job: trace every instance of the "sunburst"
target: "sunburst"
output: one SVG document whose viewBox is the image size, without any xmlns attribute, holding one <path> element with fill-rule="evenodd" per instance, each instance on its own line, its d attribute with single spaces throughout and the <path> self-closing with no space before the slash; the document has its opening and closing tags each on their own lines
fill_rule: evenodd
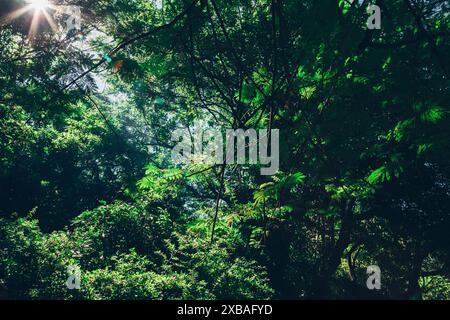
<svg viewBox="0 0 450 320">
<path fill-rule="evenodd" d="M 57 10 L 56 6 L 55 6 L 48 0 L 26 0 L 27 4 L 21 8 L 18 9 L 8 15 L 0 21 L 0 25 L 7 24 L 25 14 L 31 12 L 33 16 L 32 17 L 28 37 L 32 39 L 38 30 L 40 19 L 44 18 L 54 32 L 57 32 L 58 29 L 55 22 L 49 13 L 49 10 Z"/>
</svg>

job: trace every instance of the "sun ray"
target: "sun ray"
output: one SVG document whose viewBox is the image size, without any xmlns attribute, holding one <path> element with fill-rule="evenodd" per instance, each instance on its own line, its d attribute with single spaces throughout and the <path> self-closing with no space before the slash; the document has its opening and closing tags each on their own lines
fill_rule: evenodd
<svg viewBox="0 0 450 320">
<path fill-rule="evenodd" d="M 41 17 L 43 17 L 49 25 L 53 32 L 58 32 L 58 28 L 54 20 L 47 10 L 60 11 L 57 7 L 52 4 L 49 0 L 27 0 L 28 4 L 23 7 L 16 10 L 9 14 L 4 17 L 0 17 L 0 25 L 4 25 L 9 23 L 27 13 L 32 12 L 33 14 L 29 31 L 28 36 L 30 38 L 34 37 L 34 36 L 38 30 Z"/>
<path fill-rule="evenodd" d="M 42 13 L 44 16 L 44 17 L 50 26 L 54 33 L 55 31 L 55 34 L 58 30 L 58 28 L 55 22 L 48 12 L 44 10 L 43 9 Z"/>
<path fill-rule="evenodd" d="M 0 25 L 8 24 L 9 23 L 14 20 L 18 18 L 29 11 L 30 11 L 31 7 L 31 6 L 29 3 L 28 5 L 19 9 L 18 9 L 4 17 L 0 19 Z"/>
<path fill-rule="evenodd" d="M 30 27 L 28 35 L 29 40 L 30 39 L 34 38 L 35 35 L 37 31 L 40 18 L 40 14 L 36 11 L 37 12 L 34 12 Z"/>
</svg>

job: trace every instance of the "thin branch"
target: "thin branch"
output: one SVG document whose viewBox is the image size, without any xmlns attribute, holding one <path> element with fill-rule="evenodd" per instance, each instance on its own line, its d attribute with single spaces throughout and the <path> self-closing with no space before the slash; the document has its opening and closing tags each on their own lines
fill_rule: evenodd
<svg viewBox="0 0 450 320">
<path fill-rule="evenodd" d="M 218 216 L 219 205 L 223 189 L 224 185 L 224 175 L 226 164 L 223 164 L 221 169 L 220 178 L 220 184 L 218 192 L 216 201 L 215 212 L 212 229 L 210 243 L 213 244 L 215 229 Z"/>
</svg>

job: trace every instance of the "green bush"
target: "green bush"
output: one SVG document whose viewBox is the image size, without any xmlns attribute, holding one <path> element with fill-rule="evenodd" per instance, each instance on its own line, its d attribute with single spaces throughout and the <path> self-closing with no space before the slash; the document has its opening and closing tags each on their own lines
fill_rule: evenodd
<svg viewBox="0 0 450 320">
<path fill-rule="evenodd" d="M 118 202 L 85 212 L 75 219 L 72 230 L 57 231 L 47 234 L 41 233 L 36 220 L 22 218 L 14 219 L 0 219 L 0 231 L 1 251 L 0 280 L 8 294 L 8 298 L 41 299 L 221 299 L 266 299 L 271 297 L 273 293 L 268 283 L 267 275 L 263 268 L 254 261 L 234 256 L 234 252 L 225 239 L 209 246 L 209 237 L 191 232 L 184 235 L 178 234 L 166 211 L 160 209 L 152 213 L 128 204 Z M 79 267 L 81 272 L 80 290 L 69 290 L 66 283 L 69 277 L 68 268 L 71 266 Z"/>
</svg>

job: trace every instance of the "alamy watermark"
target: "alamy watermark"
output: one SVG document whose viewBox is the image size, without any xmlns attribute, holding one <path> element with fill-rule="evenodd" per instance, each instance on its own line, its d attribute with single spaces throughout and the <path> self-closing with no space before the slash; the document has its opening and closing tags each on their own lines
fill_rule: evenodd
<svg viewBox="0 0 450 320">
<path fill-rule="evenodd" d="M 81 20 L 82 22 L 81 15 L 81 8 L 78 6 L 67 6 L 64 11 L 64 13 L 68 15 L 68 16 L 65 22 L 66 22 L 65 31 L 67 33 L 71 32 L 73 30 L 81 30 Z"/>
<path fill-rule="evenodd" d="M 217 164 L 261 164 L 261 175 L 272 175 L 276 174 L 279 168 L 279 129 L 273 129 L 270 130 L 264 129 L 257 130 L 253 129 L 229 129 L 225 130 L 225 138 L 220 130 L 199 130 L 193 133 L 186 129 L 181 129 L 173 131 L 171 141 L 177 143 L 172 150 L 172 160 L 176 163 L 180 163 L 189 164 L 194 163 Z"/>
<path fill-rule="evenodd" d="M 66 285 L 69 290 L 73 290 L 75 289 L 79 290 L 81 287 L 81 270 L 79 266 L 72 265 L 67 268 L 67 272 L 69 276 L 66 282 Z"/>
<path fill-rule="evenodd" d="M 381 29 L 381 8 L 377 5 L 373 4 L 369 4 L 366 10 L 369 16 L 367 19 L 366 24 L 368 29 L 371 30 L 377 29 Z M 341 0 L 340 2 L 340 6 L 344 8 L 345 12 L 347 11 L 350 6 L 352 6 L 355 1 L 356 0 Z M 359 0 L 358 3 L 361 4 L 364 2 Z"/>
<path fill-rule="evenodd" d="M 373 289 L 380 290 L 381 288 L 381 270 L 379 266 L 375 265 L 368 266 L 366 272 L 369 276 L 366 282 L 367 288 L 370 290 L 375 290 Z"/>
<path fill-rule="evenodd" d="M 379 6 L 375 5 L 371 5 L 367 8 L 367 12 L 370 16 L 367 20 L 367 26 L 369 30 L 377 29 L 381 29 L 381 9 Z"/>
</svg>

